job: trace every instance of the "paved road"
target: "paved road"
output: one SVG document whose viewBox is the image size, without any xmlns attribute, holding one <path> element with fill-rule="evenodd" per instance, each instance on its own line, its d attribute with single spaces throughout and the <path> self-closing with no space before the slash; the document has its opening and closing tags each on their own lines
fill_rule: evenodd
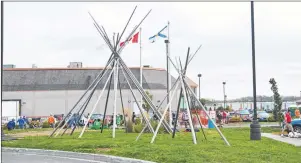
<svg viewBox="0 0 301 163">
<path fill-rule="evenodd" d="M 11 152 L 5 151 L 7 152 L 2 152 L 2 163 L 22 163 L 20 162 L 29 163 L 106 163 L 100 161 L 84 159 L 74 158 L 68 157 L 54 156 L 38 154 L 34 154 L 20 153 Z"/>
<path fill-rule="evenodd" d="M 27 163 L 155 163 L 153 162 L 135 159 L 120 157 L 112 156 L 108 155 L 96 154 L 81 153 L 73 152 L 62 151 L 52 150 L 32 149 L 22 148 L 12 148 L 2 147 L 2 163 L 18 163 L 22 162 Z"/>
</svg>

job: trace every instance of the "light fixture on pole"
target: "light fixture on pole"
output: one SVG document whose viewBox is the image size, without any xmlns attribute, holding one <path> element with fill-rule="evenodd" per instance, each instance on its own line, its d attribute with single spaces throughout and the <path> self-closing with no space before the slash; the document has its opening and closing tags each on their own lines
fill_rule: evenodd
<svg viewBox="0 0 301 163">
<path fill-rule="evenodd" d="M 199 87 L 198 85 L 199 89 L 199 101 L 201 99 L 200 86 L 200 79 L 202 75 L 203 74 L 198 74 L 199 82 Z"/>
<path fill-rule="evenodd" d="M 251 25 L 252 43 L 252 61 L 253 79 L 253 98 L 254 114 L 252 123 L 250 125 L 250 139 L 253 140 L 261 140 L 261 132 L 260 128 L 261 128 L 260 124 L 258 123 L 257 116 L 257 101 L 256 96 L 257 98 L 256 91 L 256 75 L 255 58 L 255 38 L 254 21 L 254 3 L 255 2 L 251 1 Z"/>
</svg>

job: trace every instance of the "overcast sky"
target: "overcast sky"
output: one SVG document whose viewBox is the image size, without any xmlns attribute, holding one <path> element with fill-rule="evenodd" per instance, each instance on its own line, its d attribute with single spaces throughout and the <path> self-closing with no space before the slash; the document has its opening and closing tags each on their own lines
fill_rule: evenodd
<svg viewBox="0 0 301 163">
<path fill-rule="evenodd" d="M 103 67 L 111 53 L 96 30 L 88 14 L 89 10 L 100 25 L 103 25 L 110 36 L 122 30 L 135 5 L 139 5 L 125 35 L 128 35 L 130 31 L 151 8 L 152 12 L 142 25 L 142 64 L 162 68 L 166 67 L 165 46 L 163 38 L 152 44 L 147 39 L 156 33 L 170 21 L 170 50 L 172 58 L 179 56 L 184 60 L 189 46 L 193 53 L 201 43 L 203 45 L 199 52 L 188 67 L 188 76 L 198 83 L 197 73 L 201 73 L 201 97 L 223 99 L 222 82 L 226 81 L 226 93 L 229 99 L 252 95 L 252 76 L 250 10 L 250 3 L 246 2 L 176 3 L 94 3 L 14 3 L 10 2 L 4 4 L 4 64 L 14 64 L 18 67 L 30 67 L 33 63 L 40 67 L 65 67 L 72 61 L 83 62 L 84 67 Z M 278 83 L 280 94 L 285 95 L 292 95 L 299 96 L 301 89 L 301 2 L 276 3 L 268 2 L 267 3 L 259 2 L 255 4 L 255 13 L 257 84 L 257 95 L 272 95 L 269 83 L 269 78 L 274 77 Z M 123 58 L 128 66 L 139 66 L 139 44 L 129 44 L 122 53 Z M 172 66 L 172 75 L 177 75 Z"/>
</svg>

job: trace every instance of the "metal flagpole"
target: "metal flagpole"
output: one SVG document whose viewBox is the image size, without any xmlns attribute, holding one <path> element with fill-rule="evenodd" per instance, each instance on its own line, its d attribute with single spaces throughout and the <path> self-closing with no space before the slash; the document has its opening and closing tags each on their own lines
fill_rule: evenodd
<svg viewBox="0 0 301 163">
<path fill-rule="evenodd" d="M 168 24 L 168 28 L 167 26 L 168 32 L 167 40 L 165 40 L 166 48 L 166 63 L 167 75 L 166 73 L 167 81 L 167 92 L 169 92 L 170 86 L 170 80 L 171 80 L 170 76 L 169 61 L 170 56 L 169 55 L 169 42 L 170 44 L 169 37 L 169 21 Z M 172 126 L 172 119 L 171 114 L 172 116 L 171 110 L 171 106 L 169 109 L 169 124 L 171 128 Z M 167 98 L 167 103 L 169 103 L 170 99 L 169 94 Z"/>
<path fill-rule="evenodd" d="M 141 35 L 142 28 L 140 28 L 140 39 L 139 37 L 140 41 L 140 82 L 141 88 L 143 88 L 142 77 L 143 79 L 142 70 L 143 72 L 142 67 L 142 44 L 141 46 L 142 42 Z M 140 95 L 140 96 L 140 106 L 142 109 L 143 99 L 142 95 Z"/>
<path fill-rule="evenodd" d="M 169 98 L 170 103 L 169 110 L 169 122 L 171 128 L 172 126 L 172 114 L 171 110 L 172 106 L 172 98 Z M 171 85 L 171 78 L 170 69 L 169 62 L 169 58 L 167 58 L 168 62 L 168 85 L 169 89 Z M 168 43 L 170 43 L 170 41 L 169 28 L 170 24 L 168 20 L 168 29 L 167 27 L 168 33 Z M 168 57 L 170 57 L 170 44 L 167 45 L 169 45 L 168 48 Z"/>
</svg>

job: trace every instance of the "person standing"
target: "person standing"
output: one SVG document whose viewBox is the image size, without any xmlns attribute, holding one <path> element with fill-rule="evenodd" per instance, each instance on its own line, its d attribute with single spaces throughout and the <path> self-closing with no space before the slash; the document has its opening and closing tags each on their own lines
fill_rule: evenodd
<svg viewBox="0 0 301 163">
<path fill-rule="evenodd" d="M 19 128 L 22 129 L 24 129 L 25 122 L 23 118 L 21 117 L 20 117 L 17 122 L 19 124 Z"/>
<path fill-rule="evenodd" d="M 136 117 L 135 112 L 133 112 L 132 117 L 132 122 L 135 123 L 135 119 Z"/>
<path fill-rule="evenodd" d="M 9 131 L 15 129 L 15 119 L 12 119 L 12 120 L 8 122 L 7 127 Z"/>
<path fill-rule="evenodd" d="M 229 119 L 230 113 L 229 111 L 226 111 L 226 119 L 227 125 L 229 123 Z"/>
<path fill-rule="evenodd" d="M 226 121 L 227 115 L 225 110 L 223 110 L 222 114 L 223 120 L 223 124 L 226 124 Z"/>
<path fill-rule="evenodd" d="M 187 127 L 189 117 L 186 111 L 185 110 L 182 114 L 182 119 L 184 123 L 185 127 L 186 129 Z"/>
<path fill-rule="evenodd" d="M 23 116 L 23 119 L 25 123 L 24 126 L 25 130 L 27 128 L 27 124 L 29 127 L 29 122 L 27 118 L 25 117 L 27 116 Z"/>
<path fill-rule="evenodd" d="M 222 127 L 222 119 L 223 117 L 220 111 L 218 109 L 216 114 L 218 122 L 218 127 Z"/>
<path fill-rule="evenodd" d="M 116 127 L 120 126 L 121 122 L 121 118 L 120 114 L 117 114 L 116 121 Z"/>
<path fill-rule="evenodd" d="M 91 121 L 88 119 L 90 114 L 88 113 L 87 112 L 87 116 L 85 116 L 88 122 L 87 125 L 88 129 L 90 126 Z"/>
<path fill-rule="evenodd" d="M 51 128 L 55 128 L 55 120 L 52 114 L 50 114 L 50 116 L 48 118 L 48 124 L 49 124 Z"/>
<path fill-rule="evenodd" d="M 296 108 L 295 113 L 296 118 L 300 118 L 300 112 L 298 108 Z"/>
</svg>

